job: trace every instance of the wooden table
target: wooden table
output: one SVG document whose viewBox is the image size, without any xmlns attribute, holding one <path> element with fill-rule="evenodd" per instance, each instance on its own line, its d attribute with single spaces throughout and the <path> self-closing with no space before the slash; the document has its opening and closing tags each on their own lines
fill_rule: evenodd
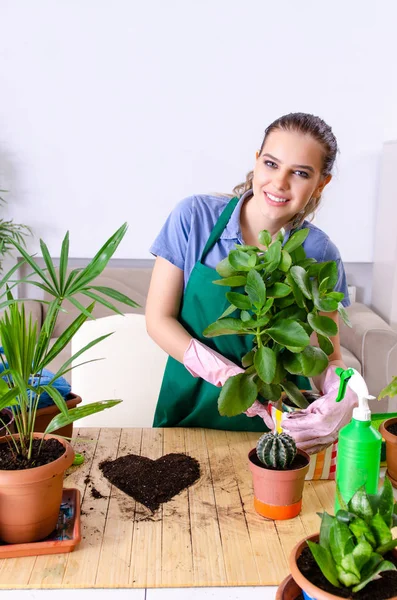
<svg viewBox="0 0 397 600">
<path fill-rule="evenodd" d="M 0 560 L 0 588 L 127 588 L 277 585 L 288 573 L 288 557 L 291 549 L 299 539 L 320 529 L 317 511 L 333 511 L 334 481 L 305 482 L 302 513 L 296 519 L 274 522 L 265 520 L 254 511 L 251 476 L 247 463 L 247 453 L 255 444 L 258 434 L 254 433 L 175 428 L 165 429 L 76 429 L 75 450 L 86 454 L 84 465 L 70 468 L 65 479 L 65 487 L 78 487 L 82 496 L 82 541 L 73 553 Z M 133 453 L 155 458 L 171 452 L 185 452 L 200 461 L 202 476 L 198 482 L 162 506 L 154 515 L 147 509 L 113 486 L 103 476 L 97 465 L 103 460 Z M 104 496 L 96 499 L 91 495 L 92 485 Z"/>
</svg>

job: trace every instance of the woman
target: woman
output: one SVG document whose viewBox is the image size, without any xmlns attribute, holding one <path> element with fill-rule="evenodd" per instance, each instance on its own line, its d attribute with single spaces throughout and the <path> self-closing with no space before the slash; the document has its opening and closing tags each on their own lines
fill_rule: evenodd
<svg viewBox="0 0 397 600">
<path fill-rule="evenodd" d="M 345 272 L 338 250 L 325 233 L 305 219 L 318 209 L 323 190 L 330 181 L 338 145 L 330 127 L 318 117 L 302 113 L 292 113 L 276 120 L 267 129 L 260 149 L 256 154 L 254 170 L 249 173 L 245 182 L 234 189 L 234 198 L 218 196 L 196 196 L 185 199 L 174 209 L 151 248 L 156 259 L 147 301 L 146 318 L 148 334 L 171 356 L 166 368 L 153 426 L 191 426 L 233 430 L 263 431 L 272 426 L 271 419 L 258 401 L 244 414 L 229 418 L 220 416 L 217 409 L 218 387 L 224 384 L 227 378 L 243 371 L 240 360 L 248 348 L 244 336 L 221 336 L 210 340 L 203 337 L 202 331 L 221 314 L 225 306 L 225 290 L 211 282 L 218 277 L 214 267 L 238 244 L 258 245 L 258 233 L 265 228 L 274 237 L 282 227 L 288 232 L 301 226 L 311 229 L 304 243 L 306 254 L 320 262 L 333 260 L 337 262 L 339 277 L 335 290 L 345 292 L 344 307 L 349 305 Z M 336 387 L 339 381 L 334 372 L 336 366 L 346 367 L 342 361 L 338 334 L 333 340 L 334 352 L 329 358 L 330 363 L 325 372 L 314 381 L 324 395 L 296 418 L 286 417 L 283 427 L 293 435 L 301 448 L 315 448 L 316 438 L 312 424 L 321 419 L 324 434 L 335 438 L 338 430 L 350 417 L 356 397 L 349 393 L 341 403 L 335 405 Z M 336 312 L 326 314 L 337 322 L 338 316 Z"/>
</svg>

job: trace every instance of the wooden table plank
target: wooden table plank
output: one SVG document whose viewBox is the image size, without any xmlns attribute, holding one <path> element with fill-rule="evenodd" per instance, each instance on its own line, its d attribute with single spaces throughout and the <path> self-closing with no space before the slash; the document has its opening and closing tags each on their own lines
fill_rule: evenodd
<svg viewBox="0 0 397 600">
<path fill-rule="evenodd" d="M 96 578 L 96 587 L 128 587 L 131 563 L 131 553 L 134 525 L 134 518 L 136 503 L 134 499 L 112 485 L 109 505 Z M 141 454 L 142 429 L 122 429 L 117 458 L 129 454 Z"/>
<path fill-rule="evenodd" d="M 129 585 L 132 587 L 157 587 L 161 586 L 162 571 L 162 564 L 161 560 L 162 552 L 162 506 L 153 514 L 149 509 L 138 503 L 137 503 L 134 517 L 135 523 L 133 535 L 131 557 L 131 563 Z M 141 449 L 141 455 L 154 459 L 158 458 L 163 455 L 163 433 L 162 429 L 143 429 Z"/>
<path fill-rule="evenodd" d="M 259 578 L 256 562 L 236 480 L 226 431 L 206 430 L 206 437 L 214 490 L 224 558 L 228 585 L 253 585 Z"/>
<path fill-rule="evenodd" d="M 185 490 L 163 505 L 162 524 L 162 585 L 178 587 L 191 584 L 193 577 L 193 565 L 188 492 Z M 165 428 L 163 432 L 163 453 L 186 453 L 185 437 L 183 428 Z"/>
<path fill-rule="evenodd" d="M 212 478 L 206 444 L 205 430 L 201 429 L 190 428 L 185 430 L 186 451 L 189 455 L 197 459 L 200 463 L 201 475 L 200 480 L 193 486 L 188 489 L 191 533 L 192 537 L 193 569 L 193 585 L 198 586 L 202 585 L 215 586 L 227 585 L 227 580 L 219 527 L 217 516 Z"/>
<path fill-rule="evenodd" d="M 262 585 L 276 585 L 289 573 L 289 569 L 278 534 L 275 522 L 261 517 L 254 509 L 252 478 L 248 463 L 248 453 L 254 447 L 258 434 L 252 441 L 252 435 L 245 432 L 227 432 L 227 437 L 233 462 L 236 479 L 246 520 L 259 578 L 258 583 Z"/>
<path fill-rule="evenodd" d="M 116 459 L 121 430 L 108 428 L 100 430 L 94 458 L 89 474 L 90 482 L 88 482 L 82 505 L 82 540 L 77 550 L 69 554 L 62 585 L 62 587 L 74 587 L 77 580 L 80 587 L 95 587 L 98 564 L 108 508 L 111 485 L 103 476 L 98 466 L 101 461 Z M 94 498 L 92 494 L 94 488 L 101 494 L 101 498 Z"/>
</svg>

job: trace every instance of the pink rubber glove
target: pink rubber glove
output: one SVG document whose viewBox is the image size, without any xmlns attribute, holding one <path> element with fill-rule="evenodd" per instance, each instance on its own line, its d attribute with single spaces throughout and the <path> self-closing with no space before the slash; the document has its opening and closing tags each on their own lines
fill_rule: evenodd
<svg viewBox="0 0 397 600">
<path fill-rule="evenodd" d="M 274 430 L 275 425 L 271 416 L 268 411 L 267 407 L 257 400 L 255 400 L 254 404 L 243 413 L 249 417 L 260 416 L 270 431 Z"/>
<path fill-rule="evenodd" d="M 230 377 L 245 372 L 242 368 L 237 365 L 217 352 L 209 348 L 197 340 L 192 338 L 184 354 L 183 361 L 185 367 L 193 377 L 200 377 L 206 381 L 218 387 L 223 386 L 226 380 Z"/>
<path fill-rule="evenodd" d="M 282 429 L 293 437 L 298 447 L 310 454 L 316 453 L 327 447 L 337 439 L 339 430 L 351 420 L 354 407 L 358 405 L 357 395 L 347 386 L 344 399 L 339 402 L 335 402 L 341 379 L 336 375 L 334 366 L 328 366 L 323 387 L 324 395 L 313 403 L 306 409 L 286 414 L 282 420 Z"/>
</svg>

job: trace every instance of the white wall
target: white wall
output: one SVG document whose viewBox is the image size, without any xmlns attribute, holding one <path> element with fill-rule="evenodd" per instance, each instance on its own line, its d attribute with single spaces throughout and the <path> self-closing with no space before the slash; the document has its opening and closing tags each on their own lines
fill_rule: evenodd
<svg viewBox="0 0 397 600">
<path fill-rule="evenodd" d="M 71 230 L 71 256 L 90 256 L 125 219 L 131 226 L 117 258 L 148 258 L 148 247 L 175 203 L 188 194 L 230 190 L 250 169 L 265 126 L 276 117 L 291 110 L 317 113 L 333 126 L 341 147 L 337 171 L 317 220 L 337 244 L 346 262 L 372 262 L 373 224 L 381 142 L 397 136 L 395 59 L 396 55 L 395 28 L 397 9 L 394 0 L 335 0 L 331 3 L 252 0 L 149 0 L 0 0 L 0 188 L 8 188 L 9 212 L 16 220 L 31 225 L 36 236 L 29 248 L 38 250 L 38 236 L 45 238 L 54 257 L 59 255 L 60 242 L 66 229 Z"/>
</svg>

